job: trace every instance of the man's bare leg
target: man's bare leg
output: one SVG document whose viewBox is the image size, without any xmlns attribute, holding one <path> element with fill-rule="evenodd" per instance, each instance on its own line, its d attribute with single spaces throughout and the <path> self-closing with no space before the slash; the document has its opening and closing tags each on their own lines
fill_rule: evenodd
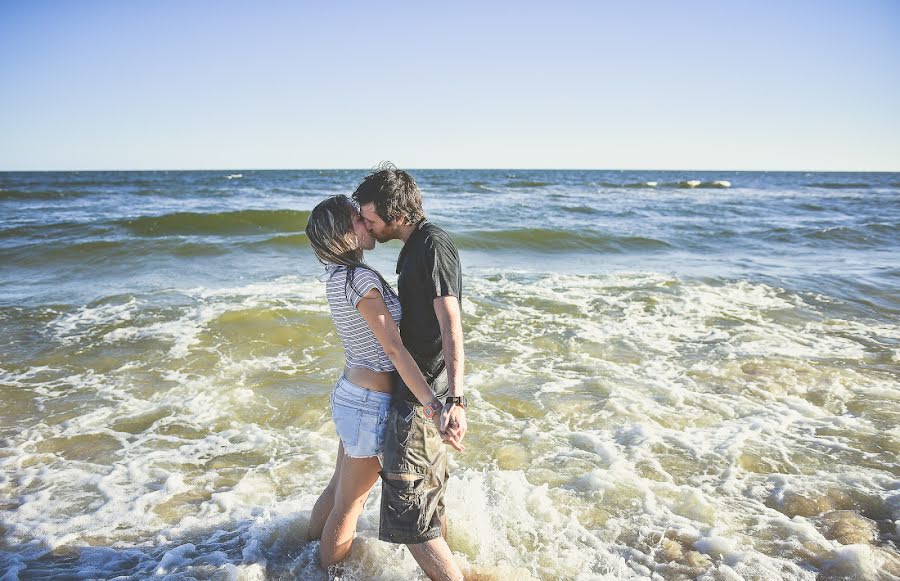
<svg viewBox="0 0 900 581">
<path fill-rule="evenodd" d="M 406 545 L 421 568 L 432 581 L 463 581 L 464 577 L 453 557 L 452 553 L 443 537 L 421 543 Z"/>
</svg>

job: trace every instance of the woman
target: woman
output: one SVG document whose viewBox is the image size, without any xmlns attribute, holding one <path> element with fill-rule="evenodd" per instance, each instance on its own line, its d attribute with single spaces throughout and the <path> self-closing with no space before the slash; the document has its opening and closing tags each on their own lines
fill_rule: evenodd
<svg viewBox="0 0 900 581">
<path fill-rule="evenodd" d="M 316 206 L 311 213 L 306 229 L 308 239 L 319 261 L 326 265 L 326 289 L 333 320 L 344 347 L 345 367 L 331 395 L 332 414 L 340 441 L 334 475 L 316 503 L 311 516 L 308 535 L 311 540 L 320 538 L 320 563 L 326 568 L 342 560 L 349 553 L 359 517 L 369 493 L 377 478 L 394 380 L 397 372 L 424 406 L 441 433 L 441 404 L 427 384 L 414 360 L 402 344 L 398 328 L 401 312 L 398 297 L 380 274 L 363 262 L 363 252 L 374 248 L 375 242 L 354 205 L 345 195 L 331 196 Z M 446 442 L 461 450 L 459 442 L 448 436 Z"/>
</svg>

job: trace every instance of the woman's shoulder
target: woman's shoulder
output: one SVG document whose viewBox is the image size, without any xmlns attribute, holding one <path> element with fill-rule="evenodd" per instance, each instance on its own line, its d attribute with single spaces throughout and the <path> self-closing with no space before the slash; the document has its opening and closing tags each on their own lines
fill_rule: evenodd
<svg viewBox="0 0 900 581">
<path fill-rule="evenodd" d="M 358 267 L 354 269 L 353 278 L 358 287 L 367 290 L 374 288 L 378 289 L 381 294 L 384 294 L 384 286 L 382 282 L 382 279 L 376 271 L 363 267 Z"/>
<path fill-rule="evenodd" d="M 325 274 L 319 279 L 327 283 L 331 283 L 332 281 L 336 280 L 336 275 L 341 274 L 346 272 L 346 267 L 342 265 L 329 264 L 325 266 Z"/>
<path fill-rule="evenodd" d="M 326 270 L 327 282 L 333 284 L 343 284 L 351 286 L 358 291 L 362 289 L 368 290 L 374 287 L 384 292 L 385 288 L 384 280 L 377 271 L 367 266 L 354 266 L 350 267 L 343 265 L 327 265 Z"/>
</svg>

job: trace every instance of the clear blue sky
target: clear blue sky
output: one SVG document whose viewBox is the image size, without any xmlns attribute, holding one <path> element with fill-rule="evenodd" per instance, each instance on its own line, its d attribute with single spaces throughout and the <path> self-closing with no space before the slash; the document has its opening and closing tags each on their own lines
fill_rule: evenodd
<svg viewBox="0 0 900 581">
<path fill-rule="evenodd" d="M 367 168 L 386 158 L 407 168 L 538 168 L 900 170 L 900 2 L 893 0 L 756 0 L 572 2 L 297 2 L 0 0 L 0 170 L 47 169 L 152 169 Z"/>
</svg>

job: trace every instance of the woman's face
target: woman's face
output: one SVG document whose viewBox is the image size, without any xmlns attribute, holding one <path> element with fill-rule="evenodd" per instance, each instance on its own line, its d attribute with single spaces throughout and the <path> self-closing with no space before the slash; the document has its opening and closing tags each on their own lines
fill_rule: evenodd
<svg viewBox="0 0 900 581">
<path fill-rule="evenodd" d="M 358 212 L 354 210 L 352 219 L 354 231 L 357 237 L 361 249 L 366 250 L 373 250 L 376 242 L 368 230 L 363 219 Z"/>
</svg>

